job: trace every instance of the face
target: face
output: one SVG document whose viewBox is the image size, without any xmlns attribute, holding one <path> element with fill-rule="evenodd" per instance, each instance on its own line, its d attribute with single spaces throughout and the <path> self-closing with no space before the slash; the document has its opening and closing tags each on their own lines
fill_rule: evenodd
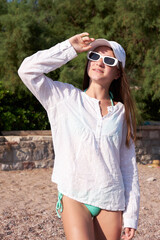
<svg viewBox="0 0 160 240">
<path fill-rule="evenodd" d="M 103 63 L 103 59 L 101 58 L 97 61 L 91 61 L 89 60 L 87 71 L 91 82 L 92 81 L 105 85 L 110 85 L 113 80 L 119 78 L 120 74 L 119 70 L 116 65 L 115 67 L 107 66 L 107 65 Z M 101 46 L 95 49 L 94 48 L 94 52 L 96 52 L 102 55 L 102 56 L 106 56 L 115 57 L 113 52 L 112 49 L 106 46 Z"/>
</svg>

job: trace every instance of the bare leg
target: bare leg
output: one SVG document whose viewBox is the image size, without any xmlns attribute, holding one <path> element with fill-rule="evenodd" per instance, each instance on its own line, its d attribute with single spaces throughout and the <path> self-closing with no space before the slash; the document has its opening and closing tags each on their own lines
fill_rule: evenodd
<svg viewBox="0 0 160 240">
<path fill-rule="evenodd" d="M 122 212 L 118 211 L 112 212 L 114 211 L 111 211 L 101 210 L 100 214 L 96 217 L 94 219 L 94 224 L 95 236 L 96 240 L 120 240 L 122 225 Z"/>
<path fill-rule="evenodd" d="M 91 215 L 89 211 L 85 205 L 72 199 L 65 196 L 64 195 L 62 200 L 63 208 L 62 217 L 64 229 L 66 237 L 67 240 L 95 240 L 94 234 L 93 221 Z"/>
</svg>

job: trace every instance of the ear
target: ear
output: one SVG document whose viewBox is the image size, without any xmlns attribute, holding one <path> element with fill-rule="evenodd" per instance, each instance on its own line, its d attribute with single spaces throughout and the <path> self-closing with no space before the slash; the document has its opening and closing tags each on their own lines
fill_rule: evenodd
<svg viewBox="0 0 160 240">
<path fill-rule="evenodd" d="M 121 75 L 120 71 L 117 67 L 116 69 L 115 76 L 115 80 L 119 79 Z"/>
</svg>

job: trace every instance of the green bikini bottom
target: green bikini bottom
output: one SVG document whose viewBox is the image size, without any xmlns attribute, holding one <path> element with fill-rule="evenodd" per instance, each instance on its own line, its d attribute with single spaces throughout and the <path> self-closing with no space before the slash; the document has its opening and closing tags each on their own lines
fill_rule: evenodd
<svg viewBox="0 0 160 240">
<path fill-rule="evenodd" d="M 63 209 L 62 203 L 61 201 L 63 197 L 63 194 L 59 192 L 58 195 L 58 200 L 56 206 L 56 211 L 59 218 L 61 218 L 60 213 L 62 213 Z M 93 205 L 84 204 L 88 209 L 90 212 L 92 217 L 94 217 L 98 215 L 101 210 L 99 207 L 91 206 Z"/>
</svg>

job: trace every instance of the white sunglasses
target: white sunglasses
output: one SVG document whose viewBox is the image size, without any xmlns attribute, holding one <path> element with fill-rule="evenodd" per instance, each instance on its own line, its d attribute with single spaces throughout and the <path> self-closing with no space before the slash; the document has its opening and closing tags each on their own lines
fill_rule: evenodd
<svg viewBox="0 0 160 240">
<path fill-rule="evenodd" d="M 87 55 L 87 58 L 92 61 L 97 61 L 101 58 L 103 59 L 103 63 L 107 65 L 108 66 L 114 66 L 118 65 L 118 59 L 114 58 L 115 57 L 106 56 L 102 56 L 102 55 L 98 53 L 93 51 L 89 51 Z"/>
</svg>

